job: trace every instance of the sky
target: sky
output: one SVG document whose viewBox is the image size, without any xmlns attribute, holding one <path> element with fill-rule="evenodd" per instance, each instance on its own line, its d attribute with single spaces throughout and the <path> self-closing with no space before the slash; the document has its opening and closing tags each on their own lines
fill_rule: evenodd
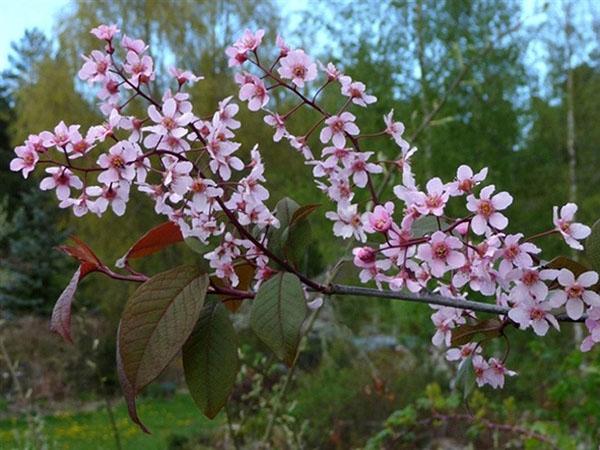
<svg viewBox="0 0 600 450">
<path fill-rule="evenodd" d="M 47 36 L 51 32 L 55 17 L 60 10 L 66 6 L 69 2 L 68 0 L 0 0 L 0 70 L 5 69 L 8 63 L 8 56 L 10 52 L 10 43 L 20 39 L 26 29 L 36 27 L 42 30 Z"/>
<path fill-rule="evenodd" d="M 8 56 L 10 53 L 10 46 L 11 42 L 19 40 L 26 29 L 36 27 L 42 30 L 46 35 L 50 34 L 57 15 L 61 10 L 67 7 L 70 2 L 69 0 L 0 0 L 0 71 L 6 68 L 8 64 Z M 298 0 L 288 0 L 281 3 L 291 12 L 302 9 L 302 1 Z M 534 4 L 541 0 L 524 0 L 525 10 L 532 10 Z"/>
<path fill-rule="evenodd" d="M 11 42 L 19 40 L 26 29 L 37 27 L 49 36 L 56 17 L 60 11 L 68 7 L 70 0 L 0 0 L 0 71 L 7 68 Z M 527 18 L 526 22 L 530 25 L 534 24 L 540 16 L 534 12 L 539 11 L 545 0 L 523 0 L 523 16 Z M 279 0 L 280 4 L 286 9 L 288 14 L 301 10 L 304 3 L 302 0 Z M 592 2 L 597 1 L 600 5 L 600 0 L 590 0 Z"/>
</svg>

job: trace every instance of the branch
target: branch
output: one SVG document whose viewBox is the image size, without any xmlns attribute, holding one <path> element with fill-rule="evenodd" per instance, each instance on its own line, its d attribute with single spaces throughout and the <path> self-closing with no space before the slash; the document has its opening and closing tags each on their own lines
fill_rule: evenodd
<svg viewBox="0 0 600 450">
<path fill-rule="evenodd" d="M 507 315 L 510 310 L 510 308 L 488 303 L 479 302 L 463 299 L 450 298 L 435 294 L 427 293 L 417 294 L 409 292 L 397 292 L 386 290 L 380 290 L 358 286 L 331 284 L 327 293 L 333 295 L 349 295 L 376 298 L 384 298 L 403 301 L 453 307 L 461 309 L 467 309 L 479 312 L 493 314 Z M 567 322 L 584 322 L 587 317 L 585 315 L 575 321 L 564 314 L 554 315 L 558 321 Z"/>
</svg>

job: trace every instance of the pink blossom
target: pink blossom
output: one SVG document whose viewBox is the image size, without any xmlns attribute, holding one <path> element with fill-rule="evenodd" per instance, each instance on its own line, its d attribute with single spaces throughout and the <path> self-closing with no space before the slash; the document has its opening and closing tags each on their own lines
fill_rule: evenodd
<svg viewBox="0 0 600 450">
<path fill-rule="evenodd" d="M 42 140 L 43 144 L 46 148 L 50 148 L 54 146 L 58 148 L 62 148 L 75 139 L 80 135 L 78 131 L 81 125 L 75 125 L 67 126 L 62 120 L 54 129 L 54 134 L 48 131 L 44 131 L 39 135 Z"/>
<path fill-rule="evenodd" d="M 576 204 L 572 203 L 568 203 L 560 208 L 560 215 L 557 207 L 553 207 L 553 222 L 556 228 L 563 237 L 566 243 L 572 248 L 576 250 L 582 250 L 583 246 L 577 241 L 584 239 L 590 235 L 591 231 L 590 227 L 573 221 L 578 208 Z"/>
<path fill-rule="evenodd" d="M 93 212 L 99 215 L 103 214 L 107 209 L 109 205 L 114 213 L 118 216 L 124 215 L 126 209 L 126 205 L 129 199 L 130 187 L 129 183 L 119 183 L 112 183 L 101 188 L 95 186 L 93 190 L 87 191 L 88 195 L 97 195 L 98 197 L 95 201 L 95 205 Z"/>
<path fill-rule="evenodd" d="M 109 75 L 109 69 L 111 66 L 110 56 L 97 50 L 91 52 L 91 57 L 83 56 L 85 62 L 80 70 L 78 74 L 79 78 L 85 81 L 86 80 L 91 83 L 104 81 Z"/>
<path fill-rule="evenodd" d="M 358 247 L 353 249 L 352 252 L 354 256 L 353 262 L 356 267 L 363 268 L 370 268 L 374 266 L 376 262 L 376 253 L 374 249 L 365 245 L 364 247 Z"/>
<path fill-rule="evenodd" d="M 495 187 L 493 184 L 482 189 L 480 193 L 480 198 L 476 199 L 474 195 L 470 194 L 467 198 L 467 209 L 475 214 L 471 221 L 471 227 L 474 233 L 478 235 L 483 235 L 488 228 L 488 225 L 498 230 L 503 230 L 508 224 L 508 219 L 502 214 L 498 212 L 505 209 L 512 204 L 513 199 L 511 195 L 506 192 L 500 192 L 492 197 Z"/>
<path fill-rule="evenodd" d="M 566 310 L 567 314 L 571 319 L 576 320 L 582 316 L 584 311 L 584 303 L 589 306 L 600 307 L 600 295 L 590 289 L 585 289 L 595 285 L 598 281 L 598 274 L 593 271 L 588 271 L 580 274 L 576 280 L 573 272 L 564 268 L 560 270 L 557 278 L 559 283 L 564 289 L 551 291 L 550 304 L 554 307 L 560 307 L 566 303 Z"/>
<path fill-rule="evenodd" d="M 427 193 L 422 195 L 422 198 L 417 206 L 417 210 L 423 215 L 432 214 L 439 217 L 444 214 L 444 210 L 449 197 L 445 184 L 443 184 L 440 178 L 436 177 L 428 181 L 426 187 Z"/>
<path fill-rule="evenodd" d="M 230 103 L 232 97 L 230 96 L 220 101 L 218 105 L 219 109 L 218 113 L 220 113 L 218 117 L 221 124 L 227 128 L 232 130 L 240 128 L 241 124 L 239 121 L 234 119 L 239 111 L 239 106 L 235 103 Z"/>
<path fill-rule="evenodd" d="M 10 170 L 16 172 L 21 171 L 24 178 L 28 178 L 29 173 L 34 170 L 39 159 L 39 155 L 31 145 L 17 146 L 14 151 L 17 157 L 11 160 L 10 165 Z"/>
<path fill-rule="evenodd" d="M 369 104 L 373 103 L 377 101 L 376 97 L 365 93 L 366 88 L 365 84 L 361 82 L 353 82 L 348 78 L 342 85 L 341 91 L 342 95 L 349 97 L 353 103 L 360 106 L 365 107 Z"/>
<path fill-rule="evenodd" d="M 449 192 L 451 196 L 457 196 L 465 194 L 470 194 L 475 186 L 482 182 L 487 176 L 488 169 L 484 168 L 476 174 L 474 174 L 472 169 L 466 165 L 461 165 L 457 170 L 457 174 L 456 181 L 449 184 Z"/>
<path fill-rule="evenodd" d="M 374 152 L 352 152 L 349 158 L 344 161 L 345 166 L 352 178 L 354 183 L 357 187 L 363 188 L 367 185 L 369 173 L 377 174 L 383 171 L 382 167 L 377 164 L 366 162 Z"/>
<path fill-rule="evenodd" d="M 386 233 L 392 226 L 393 222 L 392 215 L 394 211 L 394 204 L 391 202 L 386 202 L 385 205 L 377 205 L 373 212 L 365 213 L 366 217 L 364 229 L 367 233 L 373 233 L 377 232 Z"/>
<path fill-rule="evenodd" d="M 591 307 L 588 312 L 588 317 L 585 322 L 586 327 L 590 334 L 585 338 L 581 344 L 580 349 L 582 352 L 586 352 L 590 351 L 593 346 L 600 341 L 600 308 L 596 307 Z"/>
<path fill-rule="evenodd" d="M 120 31 L 115 24 L 108 25 L 102 24 L 97 27 L 93 29 L 89 32 L 99 39 L 109 41 L 111 41 L 115 34 L 119 33 Z"/>
<path fill-rule="evenodd" d="M 148 45 L 146 45 L 144 41 L 140 39 L 135 39 L 131 38 L 126 35 L 124 35 L 121 41 L 121 45 L 125 50 L 133 52 L 139 55 L 143 53 L 148 49 Z"/>
<path fill-rule="evenodd" d="M 551 324 L 556 330 L 560 329 L 558 322 L 554 316 L 549 311 L 553 308 L 549 302 L 539 302 L 526 298 L 520 301 L 509 311 L 508 315 L 510 319 L 519 325 L 520 329 L 525 329 L 531 326 L 536 334 L 541 336 L 545 336 Z"/>
<path fill-rule="evenodd" d="M 189 113 L 181 114 L 177 111 L 177 103 L 175 99 L 169 98 L 162 104 L 162 113 L 158 111 L 155 105 L 149 106 L 148 113 L 150 117 L 157 125 L 146 127 L 144 129 L 151 132 L 144 140 L 144 145 L 150 148 L 156 147 L 160 141 L 166 134 L 178 138 L 183 138 L 187 133 L 186 126 L 190 123 L 193 118 L 193 114 Z"/>
<path fill-rule="evenodd" d="M 212 159 L 209 163 L 209 166 L 213 173 L 217 173 L 226 181 L 230 179 L 232 174 L 231 169 L 238 171 L 242 170 L 244 166 L 243 162 L 233 154 L 240 146 L 240 144 L 227 141 L 219 141 L 212 138 L 207 145 L 207 149 Z"/>
<path fill-rule="evenodd" d="M 191 200 L 193 209 L 197 212 L 209 213 L 210 207 L 214 202 L 214 198 L 222 196 L 224 192 L 223 189 L 217 187 L 216 183 L 211 179 L 194 178 L 190 186 L 190 190 L 193 194 Z"/>
<path fill-rule="evenodd" d="M 499 360 L 495 358 L 489 358 L 489 367 L 485 372 L 484 378 L 489 385 L 494 389 L 499 388 L 503 388 L 505 380 L 505 376 L 515 376 L 516 372 L 509 370 L 505 367 L 504 363 Z"/>
<path fill-rule="evenodd" d="M 548 296 L 548 285 L 543 281 L 548 281 L 555 280 L 558 275 L 559 271 L 548 269 L 540 270 L 536 268 L 527 268 L 523 269 L 515 269 L 508 273 L 507 279 L 511 281 L 515 281 L 515 285 L 511 291 L 511 298 L 518 302 L 525 298 L 531 298 L 538 302 L 543 301 Z"/>
<path fill-rule="evenodd" d="M 169 188 L 172 193 L 170 199 L 174 202 L 179 202 L 188 191 L 193 182 L 192 177 L 189 175 L 193 168 L 192 162 L 188 161 L 181 161 L 165 157 L 162 159 L 165 170 L 163 174 L 163 184 Z"/>
<path fill-rule="evenodd" d="M 226 48 L 225 54 L 229 57 L 228 62 L 228 67 L 233 67 L 238 66 L 242 64 L 247 60 L 247 55 L 246 57 L 247 51 L 245 50 L 241 50 L 233 46 Z"/>
<path fill-rule="evenodd" d="M 359 134 L 360 131 L 354 122 L 356 118 L 354 115 L 348 112 L 344 112 L 338 116 L 336 115 L 332 116 L 325 120 L 326 126 L 320 131 L 320 139 L 322 143 L 327 143 L 332 140 L 334 146 L 341 148 L 345 147 L 346 140 L 345 133 L 353 136 Z"/>
<path fill-rule="evenodd" d="M 288 133 L 285 127 L 285 123 L 283 117 L 276 113 L 264 117 L 264 122 L 275 129 L 275 132 L 273 138 L 273 142 L 279 142 L 282 138 L 288 134 Z"/>
<path fill-rule="evenodd" d="M 255 51 L 261 43 L 265 33 L 264 29 L 260 29 L 253 33 L 250 29 L 246 29 L 243 35 L 233 45 L 238 51 L 242 52 Z"/>
<path fill-rule="evenodd" d="M 244 101 L 248 101 L 248 108 L 252 111 L 257 111 L 265 106 L 269 100 L 268 92 L 262 80 L 258 77 L 252 76 L 249 83 L 247 82 L 241 86 L 239 93 L 240 100 Z"/>
<path fill-rule="evenodd" d="M 405 127 L 403 123 L 394 121 L 393 116 L 394 111 L 393 109 L 386 115 L 384 115 L 384 121 L 386 126 L 385 133 L 389 135 L 393 138 L 397 145 L 401 147 L 404 153 L 409 150 L 410 146 L 408 142 L 403 139 L 402 135 L 405 131 Z"/>
<path fill-rule="evenodd" d="M 120 141 L 111 147 L 107 153 L 100 155 L 97 162 L 100 167 L 105 170 L 98 176 L 98 181 L 105 184 L 109 184 L 121 180 L 132 181 L 136 174 L 135 168 L 131 163 L 137 159 L 138 155 L 137 150 L 130 141 Z"/>
<path fill-rule="evenodd" d="M 281 57 L 285 57 L 290 52 L 290 48 L 284 40 L 280 35 L 277 35 L 276 40 L 276 44 L 280 51 L 279 56 Z"/>
<path fill-rule="evenodd" d="M 449 361 L 463 361 L 470 356 L 481 352 L 481 346 L 474 342 L 470 342 L 461 346 L 458 348 L 451 348 L 446 351 L 446 359 Z"/>
<path fill-rule="evenodd" d="M 126 72 L 131 75 L 129 80 L 133 85 L 138 86 L 141 84 L 147 83 L 154 78 L 153 67 L 153 61 L 151 57 L 147 55 L 140 56 L 139 54 L 133 51 L 128 51 L 126 58 L 126 64 L 123 66 Z"/>
<path fill-rule="evenodd" d="M 333 229 L 335 236 L 339 236 L 345 239 L 354 236 L 354 238 L 362 242 L 366 242 L 366 235 L 363 226 L 363 220 L 361 216 L 357 211 L 358 205 L 340 203 L 337 207 L 337 212 L 326 212 L 326 218 L 335 222 Z"/>
<path fill-rule="evenodd" d="M 501 258 L 499 270 L 504 273 L 508 272 L 513 266 L 521 268 L 527 268 L 533 266 L 533 260 L 529 254 L 539 254 L 542 250 L 530 242 L 518 243 L 523 237 L 522 232 L 514 235 L 507 235 L 504 239 L 503 247 L 498 251 L 497 256 Z"/>
<path fill-rule="evenodd" d="M 291 79 L 294 84 L 298 87 L 303 87 L 306 82 L 313 80 L 317 77 L 317 70 L 316 65 L 309 56 L 305 54 L 303 50 L 294 50 L 289 52 L 286 56 L 282 58 L 280 62 L 281 66 L 278 70 L 280 76 L 285 79 Z"/>
<path fill-rule="evenodd" d="M 62 201 L 66 199 L 70 196 L 71 188 L 79 189 L 83 189 L 83 184 L 79 177 L 73 174 L 69 169 L 61 167 L 50 167 L 45 170 L 50 176 L 43 179 L 40 183 L 40 189 L 46 191 L 44 190 L 56 189 L 56 195 L 58 199 Z"/>
<path fill-rule="evenodd" d="M 463 324 L 466 322 L 463 316 L 463 311 L 457 308 L 447 307 L 440 307 L 431 317 L 432 322 L 436 328 L 436 332 L 432 338 L 432 342 L 437 348 L 443 345 L 450 346 L 452 334 L 452 329 L 458 325 Z"/>
<path fill-rule="evenodd" d="M 332 63 L 331 62 L 327 63 L 327 66 L 323 66 L 323 64 L 319 61 L 318 60 L 319 67 L 322 71 L 326 73 L 329 82 L 340 79 L 343 75 L 341 71 Z"/>
<path fill-rule="evenodd" d="M 175 67 L 170 67 L 169 72 L 177 81 L 180 86 L 186 84 L 186 83 L 193 84 L 205 78 L 203 77 L 194 75 L 191 71 L 187 70 L 183 70 Z"/>
<path fill-rule="evenodd" d="M 437 231 L 431 235 L 429 243 L 420 245 L 417 252 L 417 256 L 422 260 L 427 262 L 431 270 L 432 275 L 436 277 L 442 277 L 446 271 L 453 269 L 457 269 L 463 266 L 466 261 L 465 256 L 456 249 L 462 248 L 462 244 L 458 238 L 446 235 L 445 232 Z"/>
<path fill-rule="evenodd" d="M 417 279 L 416 274 L 419 270 L 419 266 L 414 261 L 408 260 L 404 266 L 402 266 L 397 274 L 387 280 L 390 290 L 395 291 L 399 291 L 405 286 L 410 292 L 417 293 L 424 289 L 422 283 Z"/>
</svg>

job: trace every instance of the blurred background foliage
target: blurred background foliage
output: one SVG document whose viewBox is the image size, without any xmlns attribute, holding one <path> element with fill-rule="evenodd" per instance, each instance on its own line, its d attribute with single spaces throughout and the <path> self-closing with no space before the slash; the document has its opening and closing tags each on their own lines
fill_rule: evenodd
<svg viewBox="0 0 600 450">
<path fill-rule="evenodd" d="M 166 67 L 176 65 L 206 77 L 190 90 L 198 116 L 211 114 L 220 100 L 237 92 L 223 52 L 245 27 L 266 29 L 264 57 L 278 33 L 324 62 L 331 60 L 355 79 L 363 81 L 379 101 L 358 114 L 362 131 L 373 132 L 383 128 L 382 116 L 393 108 L 411 136 L 434 110 L 437 114 L 413 143 L 420 149 L 414 160 L 419 180 L 436 175 L 450 181 L 459 164 L 491 168 L 488 180 L 514 195 L 510 230 L 532 234 L 549 228 L 552 206 L 575 200 L 580 206 L 579 218 L 589 225 L 600 216 L 600 13 L 594 2 L 567 0 L 535 4 L 513 0 L 338 0 L 285 3 L 272 0 L 115 0 L 108 2 L 78 0 L 64 9 L 51 37 L 30 29 L 14 44 L 9 66 L 0 77 L 0 306 L 8 348 L 23 364 L 23 377 L 29 376 L 34 398 L 46 402 L 85 397 L 98 389 L 94 373 L 84 372 L 77 357 L 55 366 L 69 350 L 56 341 L 35 354 L 41 363 L 28 362 L 33 349 L 25 336 L 46 326 L 41 319 L 23 330 L 22 324 L 46 317 L 73 269 L 72 263 L 53 249 L 73 233 L 82 238 L 106 261 L 115 261 L 138 236 L 162 220 L 154 215 L 149 200 L 136 194 L 125 216 L 76 219 L 58 210 L 53 196 L 37 190 L 40 174 L 25 182 L 7 169 L 14 148 L 30 134 L 52 128 L 61 120 L 87 127 L 102 120 L 95 108 L 94 94 L 75 77 L 84 55 L 99 44 L 88 31 L 99 23 L 116 23 L 126 34 L 146 40 L 157 65 L 156 97 L 168 86 Z M 508 364 L 520 373 L 502 392 L 482 391 L 469 406 L 449 395 L 452 371 L 428 343 L 432 332 L 427 307 L 380 300 L 348 298 L 328 301 L 306 342 L 298 376 L 275 423 L 278 448 L 348 448 L 369 445 L 373 448 L 449 448 L 435 442 L 443 437 L 479 448 L 547 448 L 543 441 L 473 425 L 465 435 L 457 424 L 431 427 L 424 437 L 418 421 L 428 411 L 460 411 L 511 423 L 529 423 L 538 433 L 549 433 L 564 449 L 583 442 L 583 449 L 600 440 L 600 363 L 598 350 L 582 356 L 577 351 L 581 330 L 569 325 L 541 340 L 529 333 L 512 333 Z M 318 192 L 301 157 L 285 144 L 272 142 L 272 134 L 260 116 L 241 106 L 239 117 L 243 124 L 238 137 L 247 152 L 256 142 L 261 145 L 273 205 L 285 195 L 301 204 L 324 203 L 312 220 L 312 241 L 307 246 L 309 273 L 319 273 L 341 256 L 347 244 L 331 237 L 331 225 L 322 215 L 330 205 Z M 238 448 L 257 437 L 271 415 L 286 368 L 277 367 L 247 335 L 249 345 L 232 412 Z M 112 350 L 117 318 L 132 287 L 90 276 L 78 294 L 76 312 L 94 325 L 81 327 L 76 354 L 87 354 L 92 339 L 101 339 L 98 367 L 110 393 L 115 389 Z M 183 244 L 139 263 L 140 270 L 150 273 L 199 257 Z M 167 441 L 172 448 L 204 448 L 202 443 L 217 440 L 187 433 Z M 395 159 L 397 151 L 389 142 L 376 140 L 368 146 L 381 159 Z M 559 241 L 541 241 L 547 258 L 567 251 Z M 307 129 L 315 120 L 308 111 L 297 116 L 291 130 Z M 290 99 L 280 95 L 273 100 L 281 111 L 291 107 Z M 340 98 L 328 92 L 323 98 L 324 105 L 336 106 Z M 14 393 L 14 382 L 2 381 L 3 392 Z M 242 308 L 237 327 L 248 335 Z M 177 385 L 181 376 L 176 367 L 169 380 Z M 39 383 L 50 366 L 56 376 Z M 61 378 L 66 387 L 50 390 Z M 132 107 L 139 111 L 145 105 L 135 102 Z M 8 405 L 5 414 L 16 414 Z"/>
</svg>

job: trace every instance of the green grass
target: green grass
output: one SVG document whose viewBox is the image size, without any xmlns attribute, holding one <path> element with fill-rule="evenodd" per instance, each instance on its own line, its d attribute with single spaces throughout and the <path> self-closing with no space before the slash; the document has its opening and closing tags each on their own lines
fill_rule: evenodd
<svg viewBox="0 0 600 450">
<path fill-rule="evenodd" d="M 167 448 L 170 437 L 174 435 L 187 436 L 201 433 L 220 425 L 220 420 L 210 421 L 203 416 L 187 394 L 179 394 L 170 399 L 143 399 L 139 401 L 138 410 L 141 418 L 153 435 L 144 434 L 129 420 L 125 406 L 122 401 L 114 407 L 117 425 L 123 448 L 129 450 L 163 450 Z M 70 411 L 44 417 L 44 433 L 52 450 L 114 450 L 116 447 L 107 413 L 103 407 L 95 411 L 87 412 Z M 23 436 L 28 428 L 23 418 L 13 418 L 0 421 L 0 449 L 19 449 L 15 436 Z"/>
</svg>

